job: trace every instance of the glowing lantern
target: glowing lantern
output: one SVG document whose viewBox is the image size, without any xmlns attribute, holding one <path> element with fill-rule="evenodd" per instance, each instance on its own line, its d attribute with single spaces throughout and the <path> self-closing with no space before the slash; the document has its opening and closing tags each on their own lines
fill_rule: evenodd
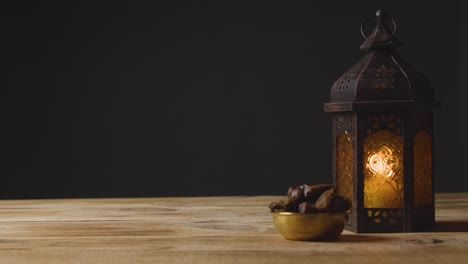
<svg viewBox="0 0 468 264">
<path fill-rule="evenodd" d="M 395 39 L 396 23 L 381 11 L 377 11 L 375 19 L 367 19 L 362 26 L 374 20 L 377 24 L 369 36 L 365 36 L 361 27 L 361 32 L 366 39 L 360 48 L 367 52 L 362 59 L 334 83 L 331 90 L 330 102 L 324 105 L 325 111 L 333 114 L 332 126 L 333 150 L 333 171 L 335 184 L 338 192 L 353 202 L 352 212 L 346 229 L 356 232 L 406 232 L 426 229 L 434 224 L 434 199 L 432 182 L 432 148 L 433 118 L 432 111 L 435 107 L 433 91 L 427 79 L 402 59 L 395 49 L 401 43 Z"/>
</svg>

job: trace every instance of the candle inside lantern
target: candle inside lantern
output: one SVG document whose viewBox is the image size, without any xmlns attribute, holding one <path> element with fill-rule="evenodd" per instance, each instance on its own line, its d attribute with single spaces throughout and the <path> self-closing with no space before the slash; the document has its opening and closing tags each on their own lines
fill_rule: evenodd
<svg viewBox="0 0 468 264">
<path fill-rule="evenodd" d="M 376 152 L 369 157 L 368 165 L 371 171 L 380 177 L 390 178 L 395 174 L 395 170 L 399 167 L 399 160 L 397 156 L 393 154 L 393 152 L 388 146 L 384 145 L 379 147 Z"/>
<path fill-rule="evenodd" d="M 403 201 L 403 186 L 402 181 L 403 167 L 401 161 L 402 144 L 401 137 L 387 130 L 381 130 L 367 137 L 365 144 L 365 154 L 364 158 L 365 164 L 364 195 L 364 206 L 367 208 L 401 208 Z"/>
</svg>

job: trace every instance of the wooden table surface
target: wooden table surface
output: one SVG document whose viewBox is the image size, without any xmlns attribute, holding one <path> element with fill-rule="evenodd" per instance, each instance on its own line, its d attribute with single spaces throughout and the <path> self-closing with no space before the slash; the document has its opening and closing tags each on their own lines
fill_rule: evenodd
<svg viewBox="0 0 468 264">
<path fill-rule="evenodd" d="M 267 205 L 282 198 L 278 196 L 244 197 L 155 198 L 32 200 L 0 200 L 0 263 L 14 264 L 19 263 L 146 263 L 234 263 L 238 264 L 251 263 L 360 263 L 384 264 L 390 263 L 468 263 L 468 193 L 459 194 L 436 194 L 436 227 L 429 232 L 419 233 L 372 234 L 355 234 L 345 230 L 336 242 L 305 242 L 284 240 L 275 229 Z"/>
</svg>

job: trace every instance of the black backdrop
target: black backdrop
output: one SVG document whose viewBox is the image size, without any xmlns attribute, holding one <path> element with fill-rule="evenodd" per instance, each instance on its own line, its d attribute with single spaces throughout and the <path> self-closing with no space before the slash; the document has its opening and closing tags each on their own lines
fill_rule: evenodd
<svg viewBox="0 0 468 264">
<path fill-rule="evenodd" d="M 318 1 L 153 1 L 143 4 L 137 2 L 87 5 L 79 1 L 49 4 L 36 2 L 11 4 L 2 10 L 2 59 L 6 84 L 2 89 L 1 103 L 4 108 L 3 137 L 0 198 L 15 198 L 223 195 L 284 194 L 289 185 L 300 183 L 331 183 L 331 123 L 329 114 L 323 113 L 323 103 L 327 101 L 330 87 L 337 78 L 364 54 L 358 49 L 362 41 L 359 30 L 361 22 L 381 7 L 389 12 L 399 24 L 398 38 L 407 45 L 399 50 L 409 62 L 426 74 L 433 84 L 443 107 L 435 115 L 435 191 L 468 191 L 467 171 L 464 167 L 467 151 L 466 105 L 467 91 L 465 76 L 468 69 L 466 4 L 459 1 Z"/>
</svg>

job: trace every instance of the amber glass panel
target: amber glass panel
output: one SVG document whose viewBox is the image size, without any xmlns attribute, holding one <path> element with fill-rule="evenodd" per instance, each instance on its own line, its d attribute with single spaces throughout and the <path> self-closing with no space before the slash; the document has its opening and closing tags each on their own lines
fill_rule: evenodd
<svg viewBox="0 0 468 264">
<path fill-rule="evenodd" d="M 336 186 L 338 193 L 352 201 L 353 187 L 352 173 L 353 171 L 353 148 L 352 143 L 347 131 L 343 131 L 339 133 L 336 139 Z"/>
<path fill-rule="evenodd" d="M 424 130 L 420 130 L 416 135 L 414 141 L 414 197 L 416 206 L 431 204 L 432 202 L 432 138 L 430 134 Z"/>
<path fill-rule="evenodd" d="M 386 130 L 380 130 L 367 137 L 364 141 L 364 206 L 367 208 L 401 208 L 403 204 L 403 170 L 402 141 L 401 137 L 394 133 Z"/>
</svg>

